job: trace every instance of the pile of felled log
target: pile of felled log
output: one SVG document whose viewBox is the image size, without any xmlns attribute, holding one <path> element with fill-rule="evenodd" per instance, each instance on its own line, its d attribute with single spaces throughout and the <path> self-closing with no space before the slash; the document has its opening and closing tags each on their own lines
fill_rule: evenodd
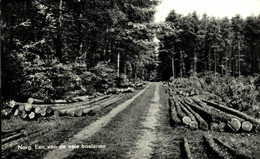
<svg viewBox="0 0 260 159">
<path fill-rule="evenodd" d="M 126 93 L 130 93 L 134 92 L 135 89 L 132 87 L 128 87 L 126 88 L 113 88 L 109 89 L 104 93 L 107 94 L 115 94 Z"/>
<path fill-rule="evenodd" d="M 80 97 L 81 98 L 74 98 L 79 101 L 75 103 L 67 103 L 61 100 L 58 100 L 51 102 L 52 104 L 48 101 L 46 101 L 38 99 L 29 98 L 27 102 L 28 103 L 19 103 L 14 101 L 10 101 L 7 105 L 9 106 L 9 109 L 2 110 L 2 114 L 3 118 L 10 118 L 10 116 L 19 116 L 23 119 L 31 120 L 36 119 L 40 117 L 47 117 L 55 115 L 56 116 L 67 116 L 78 117 L 86 115 L 92 115 L 103 107 L 106 107 L 112 104 L 122 97 L 124 97 L 122 95 L 116 96 L 107 95 L 103 95 L 92 99 Z"/>
<path fill-rule="evenodd" d="M 95 102 L 94 101 L 92 102 L 85 103 L 80 105 L 76 105 L 72 107 L 56 107 L 54 111 L 54 115 L 59 116 L 64 116 L 79 117 L 89 115 L 93 115 L 98 111 L 99 111 L 103 108 L 105 108 L 109 106 L 117 101 L 123 97 L 124 96 L 116 96 L 114 97 L 106 96 L 106 98 L 101 98 Z M 97 103 L 97 101 L 102 101 L 101 103 Z M 111 98 L 108 98 L 109 97 Z"/>
<path fill-rule="evenodd" d="M 217 131 L 223 132 L 224 131 L 239 132 L 243 131 L 244 132 L 260 132 L 260 122 L 254 118 L 246 114 L 234 109 L 218 104 L 209 101 L 203 100 L 202 101 L 196 98 L 193 98 L 181 96 L 173 90 L 168 90 L 170 95 L 169 100 L 170 109 L 171 113 L 171 119 L 174 124 L 182 124 L 186 125 L 191 129 L 195 130 L 197 129 Z"/>
<path fill-rule="evenodd" d="M 33 104 L 33 99 L 31 98 L 29 98 L 27 103 L 18 103 L 14 101 L 10 101 L 9 103 L 11 114 L 14 116 L 19 116 L 23 119 L 26 119 L 31 120 L 36 119 L 40 117 L 50 116 L 53 115 L 54 111 L 52 107 L 48 105 L 37 105 Z"/>
</svg>

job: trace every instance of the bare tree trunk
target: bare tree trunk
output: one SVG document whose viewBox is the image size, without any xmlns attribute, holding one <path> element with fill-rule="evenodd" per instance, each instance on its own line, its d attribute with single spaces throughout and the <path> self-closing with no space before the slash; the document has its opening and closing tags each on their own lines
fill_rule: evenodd
<svg viewBox="0 0 260 159">
<path fill-rule="evenodd" d="M 208 71 L 211 71 L 211 48 L 209 49 L 208 58 Z"/>
<path fill-rule="evenodd" d="M 40 40 L 42 37 L 42 32 L 44 27 L 46 23 L 46 19 L 48 14 L 50 10 L 50 8 L 48 8 L 45 12 L 44 17 L 42 19 L 41 25 L 40 25 L 37 37 L 37 40 Z"/>
<path fill-rule="evenodd" d="M 180 51 L 180 76 L 182 79 L 183 75 L 183 53 L 184 52 Z"/>
<path fill-rule="evenodd" d="M 118 51 L 117 58 L 117 77 L 120 77 L 120 53 Z"/>
<path fill-rule="evenodd" d="M 175 70 L 174 64 L 175 66 L 174 61 L 174 54 L 172 58 L 171 57 L 172 65 L 172 76 L 174 80 L 175 76 L 175 71 L 174 68 Z"/>
<path fill-rule="evenodd" d="M 240 43 L 238 39 L 238 75 L 239 77 L 241 73 L 240 62 Z"/>
<path fill-rule="evenodd" d="M 57 56 L 61 62 L 63 60 L 62 57 L 62 43 L 61 36 L 61 32 L 62 28 L 61 30 L 62 24 L 62 5 L 63 1 L 61 0 L 59 2 L 59 15 L 58 22 L 57 37 L 57 41 L 56 52 Z"/>
<path fill-rule="evenodd" d="M 217 69 L 216 71 L 217 67 L 216 61 L 217 63 L 216 56 L 216 51 L 214 49 L 214 74 L 216 78 L 217 71 L 216 73 Z"/>
<path fill-rule="evenodd" d="M 198 53 L 194 52 L 194 69 L 193 67 L 194 71 L 194 75 L 198 74 L 197 73 L 197 54 Z"/>
</svg>

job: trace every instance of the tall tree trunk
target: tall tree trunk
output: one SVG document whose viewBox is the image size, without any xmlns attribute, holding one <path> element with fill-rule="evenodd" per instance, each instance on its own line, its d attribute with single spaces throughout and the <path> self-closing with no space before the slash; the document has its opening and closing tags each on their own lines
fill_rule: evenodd
<svg viewBox="0 0 260 159">
<path fill-rule="evenodd" d="M 216 56 L 216 52 L 214 48 L 214 72 L 215 78 L 217 74 L 217 69 L 216 71 L 217 67 L 217 63 Z"/>
<path fill-rule="evenodd" d="M 240 76 L 241 72 L 240 63 L 241 65 L 240 60 L 240 43 L 238 39 L 238 76 Z"/>
<path fill-rule="evenodd" d="M 58 22 L 57 37 L 56 52 L 57 56 L 61 62 L 62 60 L 63 62 L 62 53 L 62 41 L 61 36 L 62 32 L 61 34 L 62 30 L 61 28 L 62 26 L 62 5 L 63 1 L 61 0 L 59 2 L 59 13 Z"/>
<path fill-rule="evenodd" d="M 194 52 L 194 65 L 193 68 L 194 66 L 193 70 L 194 68 L 193 72 L 194 70 L 194 75 L 198 74 L 197 73 L 197 52 Z"/>
<path fill-rule="evenodd" d="M 256 59 L 257 61 L 256 56 L 254 49 L 255 51 L 254 47 L 255 48 L 253 43 L 251 43 L 251 50 L 252 54 L 251 52 L 252 56 L 252 62 L 253 60 L 252 65 L 252 70 L 253 76 L 255 76 L 256 70 Z"/>
<path fill-rule="evenodd" d="M 120 77 L 120 53 L 118 51 L 117 58 L 117 77 Z"/>
<path fill-rule="evenodd" d="M 208 71 L 211 71 L 211 48 L 209 49 L 208 58 Z"/>
<path fill-rule="evenodd" d="M 175 66 L 174 59 L 174 54 L 172 58 L 171 57 L 172 65 L 172 74 L 173 80 L 175 77 L 175 69 L 174 64 Z"/>
<path fill-rule="evenodd" d="M 232 51 L 231 55 L 232 59 L 231 62 L 232 72 L 232 76 L 235 77 L 235 52 L 234 54 L 235 50 L 234 52 L 234 46 L 232 46 L 232 50 L 231 53 Z"/>
<path fill-rule="evenodd" d="M 37 40 L 40 40 L 42 37 L 42 31 L 45 25 L 47 16 L 50 9 L 49 7 L 45 12 L 45 13 L 40 26 L 39 29 L 37 37 Z"/>
<path fill-rule="evenodd" d="M 182 51 L 180 51 L 180 78 L 184 77 L 183 76 L 183 60 Z"/>
</svg>

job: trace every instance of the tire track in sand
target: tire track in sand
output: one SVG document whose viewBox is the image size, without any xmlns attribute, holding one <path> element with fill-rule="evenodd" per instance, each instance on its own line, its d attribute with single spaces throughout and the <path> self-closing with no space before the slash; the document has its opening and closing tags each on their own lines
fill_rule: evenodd
<svg viewBox="0 0 260 159">
<path fill-rule="evenodd" d="M 113 117 L 123 110 L 130 104 L 148 88 L 151 84 L 150 84 L 147 86 L 141 91 L 133 97 L 130 99 L 119 105 L 111 111 L 106 115 L 102 117 L 93 123 L 86 127 L 75 135 L 68 141 L 64 143 L 60 144 L 63 145 L 79 145 L 84 143 L 82 141 L 87 139 L 94 135 L 97 132 L 103 127 L 107 125 Z M 62 149 L 56 149 L 48 152 L 44 158 L 45 159 L 62 159 L 68 157 L 75 148 L 66 148 Z"/>
<path fill-rule="evenodd" d="M 151 157 L 153 150 L 153 142 L 155 142 L 156 138 L 156 127 L 158 124 L 158 119 L 159 115 L 160 107 L 161 106 L 159 102 L 160 98 L 159 93 L 159 85 L 157 82 L 153 99 L 151 100 L 150 107 L 148 111 L 147 115 L 144 122 L 142 122 L 144 128 L 141 130 L 142 132 L 139 139 L 136 144 L 134 148 L 128 154 L 129 158 L 135 159 L 140 158 L 144 159 L 147 158 L 151 158 Z"/>
</svg>

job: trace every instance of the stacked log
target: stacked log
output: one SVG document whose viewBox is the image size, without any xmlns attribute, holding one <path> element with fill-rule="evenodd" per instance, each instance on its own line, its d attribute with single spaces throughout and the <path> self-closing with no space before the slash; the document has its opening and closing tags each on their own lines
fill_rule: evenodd
<svg viewBox="0 0 260 159">
<path fill-rule="evenodd" d="M 236 118 L 232 118 L 227 124 L 229 127 L 230 128 L 235 132 L 239 132 L 237 131 L 239 130 L 241 126 L 241 122 L 237 119 Z"/>
<path fill-rule="evenodd" d="M 175 125 L 178 124 L 182 123 L 181 122 L 177 115 L 176 107 L 174 102 L 172 98 L 169 98 L 170 111 L 171 119 Z"/>
<path fill-rule="evenodd" d="M 252 130 L 253 126 L 249 121 L 244 121 L 242 124 L 242 129 L 245 131 L 250 132 Z"/>
<path fill-rule="evenodd" d="M 216 123 L 214 122 L 210 124 L 210 130 L 213 131 L 220 131 L 219 125 Z"/>
<path fill-rule="evenodd" d="M 90 116 L 95 114 L 95 112 L 99 111 L 103 108 L 105 108 L 109 106 L 123 97 L 124 96 L 117 96 L 117 97 L 110 99 L 106 101 L 101 104 L 87 105 L 83 106 L 73 107 L 61 109 L 55 109 L 53 112 L 54 115 L 57 116 L 64 116 L 79 117 L 83 116 L 90 115 Z"/>
<path fill-rule="evenodd" d="M 189 124 L 190 128 L 193 129 L 198 129 L 198 122 L 196 120 L 195 116 L 186 108 L 186 104 L 181 101 L 180 102 L 182 105 L 182 107 L 181 107 L 184 113 L 185 112 L 191 120 Z"/>
<path fill-rule="evenodd" d="M 199 96 L 193 96 L 198 93 L 194 88 L 188 89 L 191 87 L 185 87 L 177 81 L 177 83 L 168 83 L 168 88 L 167 92 L 170 96 L 169 102 L 170 104 L 170 108 L 171 120 L 178 124 L 178 120 L 182 121 L 185 125 L 189 125 L 191 129 L 199 128 L 203 130 L 208 130 L 224 132 L 224 131 L 237 132 L 242 132 L 240 131 L 249 132 L 253 132 L 260 133 L 260 123 L 257 119 L 242 112 L 210 101 L 204 100 L 200 100 Z"/>
<path fill-rule="evenodd" d="M 245 132 L 250 132 L 260 130 L 258 122 L 254 119 L 245 114 L 229 108 L 225 112 L 223 107 L 219 108 L 216 106 L 212 106 L 205 102 L 198 99 L 192 100 L 188 97 L 181 97 L 175 94 L 170 97 L 169 101 L 171 114 L 171 120 L 178 124 L 181 120 L 183 124 L 188 125 L 191 129 L 195 129 L 199 128 L 203 130 L 207 130 L 223 132 L 225 131 L 238 132 L 244 131 Z M 171 92 L 173 91 L 168 91 Z"/>
<path fill-rule="evenodd" d="M 224 132 L 227 124 L 223 122 L 220 122 L 219 124 L 219 128 L 220 132 Z"/>
<path fill-rule="evenodd" d="M 189 125 L 191 121 L 190 117 L 185 114 L 182 110 L 179 102 L 177 98 L 173 101 L 175 102 L 176 110 L 177 114 L 181 120 L 185 125 Z"/>
<path fill-rule="evenodd" d="M 198 125 L 200 129 L 204 130 L 208 130 L 208 125 L 206 121 L 196 112 L 189 107 L 189 105 L 186 105 L 186 108 L 194 115 L 197 120 L 199 124 L 200 125 Z"/>
<path fill-rule="evenodd" d="M 1 113 L 2 119 L 9 119 L 11 115 L 11 110 L 7 109 L 3 109 L 2 111 L 1 109 Z"/>
<path fill-rule="evenodd" d="M 252 129 L 257 133 L 259 133 L 260 131 L 260 122 L 254 118 L 246 114 L 234 109 L 218 104 L 208 101 L 204 101 L 206 100 L 202 101 L 206 103 L 209 105 L 226 113 L 231 114 L 234 116 L 236 116 L 237 119 L 242 119 L 242 121 L 240 120 L 241 123 L 239 124 L 238 124 L 237 120 L 236 122 L 232 121 L 228 122 L 230 123 L 229 125 L 233 123 L 237 124 L 233 126 L 235 127 L 235 128 L 240 125 L 240 127 L 242 122 L 246 121 L 243 127 L 241 128 L 245 131 L 249 131 L 248 130 L 247 126 L 244 126 L 247 125 L 252 125 L 252 126 L 251 130 Z M 250 126 L 249 127 L 250 129 Z"/>
<path fill-rule="evenodd" d="M 22 119 L 27 120 L 34 120 L 40 117 L 49 116 L 51 116 L 52 115 L 54 110 L 50 106 L 38 105 L 33 104 L 34 100 L 31 98 L 29 98 L 28 101 L 28 103 L 19 103 L 12 101 L 9 105 L 11 109 L 11 114 L 16 117 L 16 116 L 20 116 Z"/>
</svg>

